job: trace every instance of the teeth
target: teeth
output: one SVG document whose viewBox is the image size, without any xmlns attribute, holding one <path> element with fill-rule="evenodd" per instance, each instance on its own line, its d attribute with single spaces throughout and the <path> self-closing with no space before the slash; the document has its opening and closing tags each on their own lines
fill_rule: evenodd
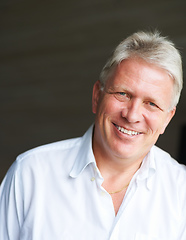
<svg viewBox="0 0 186 240">
<path fill-rule="evenodd" d="M 120 132 L 121 131 L 123 133 L 127 134 L 131 136 L 133 135 L 137 135 L 141 133 L 137 132 L 125 129 L 122 127 L 116 125 L 116 126 Z"/>
</svg>

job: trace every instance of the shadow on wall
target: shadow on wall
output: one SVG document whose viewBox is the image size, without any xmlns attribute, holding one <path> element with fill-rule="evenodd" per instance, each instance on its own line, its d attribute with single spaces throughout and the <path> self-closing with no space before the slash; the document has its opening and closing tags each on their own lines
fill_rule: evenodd
<svg viewBox="0 0 186 240">
<path fill-rule="evenodd" d="M 184 124 L 181 128 L 181 135 L 180 142 L 179 147 L 180 145 L 179 150 L 178 161 L 181 163 L 186 165 L 186 124 Z"/>
</svg>

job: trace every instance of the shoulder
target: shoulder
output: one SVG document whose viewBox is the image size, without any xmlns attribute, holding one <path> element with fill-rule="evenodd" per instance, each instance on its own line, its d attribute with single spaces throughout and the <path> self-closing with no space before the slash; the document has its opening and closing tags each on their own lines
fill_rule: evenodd
<svg viewBox="0 0 186 240">
<path fill-rule="evenodd" d="M 92 129 L 92 125 L 83 136 L 60 141 L 40 146 L 27 151 L 19 155 L 14 162 L 8 172 L 6 176 L 15 176 L 27 178 L 31 177 L 52 176 L 58 175 L 63 176 L 69 174 L 77 158 L 78 155 L 81 160 L 82 153 L 86 152 L 85 151 L 86 147 L 88 152 L 90 150 L 87 145 L 91 143 Z"/>
<path fill-rule="evenodd" d="M 174 208 L 175 215 L 176 215 L 181 219 L 183 218 L 185 223 L 186 206 L 185 201 L 186 203 L 186 190 L 185 186 L 186 180 L 186 166 L 182 164 L 181 164 L 173 158 L 165 151 L 155 146 L 153 146 L 151 150 L 155 165 L 154 184 L 155 189 L 158 189 L 159 193 L 161 193 L 161 198 L 163 195 L 162 201 L 165 207 L 170 207 L 170 208 L 172 212 Z"/>
<path fill-rule="evenodd" d="M 26 184 L 31 186 L 34 181 L 40 182 L 44 181 L 41 179 L 51 179 L 57 176 L 61 176 L 61 178 L 69 173 L 74 163 L 76 155 L 81 145 L 81 137 L 75 138 L 52 143 L 40 146 L 27 151 L 19 155 L 13 163 L 6 174 L 3 182 L 8 186 L 11 184 L 15 184 L 22 185 Z"/>
<path fill-rule="evenodd" d="M 165 165 L 166 164 L 169 164 L 175 166 L 183 168 L 184 165 L 182 165 L 167 152 L 164 150 L 156 146 L 153 146 L 152 149 L 156 162 L 158 161 L 159 162 L 163 160 L 164 160 Z"/>
<path fill-rule="evenodd" d="M 182 164 L 181 164 L 170 155 L 170 154 L 156 146 L 153 146 L 152 149 L 154 156 L 154 157 L 156 164 L 163 166 L 169 166 L 171 168 L 180 170 L 186 173 L 186 166 Z"/>
<path fill-rule="evenodd" d="M 81 144 L 81 137 L 77 137 L 79 138 L 74 138 L 60 141 L 43 145 L 29 150 L 19 155 L 16 159 L 15 164 L 14 164 L 17 169 L 22 168 L 31 167 L 31 166 L 35 168 L 39 166 L 43 166 L 41 167 L 47 166 L 47 164 L 57 164 L 60 160 L 61 164 L 67 157 L 68 155 L 68 160 L 70 160 L 69 156 L 74 156 L 78 150 Z"/>
<path fill-rule="evenodd" d="M 182 183 L 185 182 L 186 182 L 186 166 L 182 164 L 181 164 L 173 158 L 172 158 L 170 154 L 165 151 L 161 149 L 156 146 L 155 145 L 152 149 L 156 166 L 158 173 L 161 173 L 164 177 L 165 179 L 167 175 L 167 177 L 175 180 L 176 181 L 180 180 Z"/>
<path fill-rule="evenodd" d="M 66 151 L 70 150 L 79 146 L 81 142 L 81 137 L 77 138 L 74 138 L 60 141 L 43 145 L 37 147 L 29 150 L 19 155 L 17 159 L 19 161 L 23 161 L 25 158 L 36 155 L 41 154 L 55 153 L 59 151 Z"/>
<path fill-rule="evenodd" d="M 40 146 L 25 152 L 21 154 L 17 157 L 16 162 L 19 165 L 23 165 L 31 163 L 32 167 L 35 164 L 50 163 L 55 166 L 55 163 L 57 166 L 57 163 L 62 164 L 68 161 L 68 164 L 73 163 L 76 157 L 81 150 L 82 149 L 87 148 L 87 145 L 90 141 L 92 135 L 92 131 L 93 127 L 92 125 L 85 133 L 83 136 L 60 141 Z"/>
</svg>

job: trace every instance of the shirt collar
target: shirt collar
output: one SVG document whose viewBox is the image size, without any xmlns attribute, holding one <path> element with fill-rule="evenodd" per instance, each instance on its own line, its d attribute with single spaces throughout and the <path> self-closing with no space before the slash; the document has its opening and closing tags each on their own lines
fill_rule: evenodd
<svg viewBox="0 0 186 240">
<path fill-rule="evenodd" d="M 78 177 L 87 166 L 91 163 L 95 163 L 95 160 L 92 148 L 92 140 L 93 128 L 93 124 L 84 135 L 83 135 L 80 148 L 75 159 L 75 161 L 71 171 L 70 174 L 71 177 L 74 178 Z"/>
<path fill-rule="evenodd" d="M 149 190 L 153 189 L 152 188 L 152 177 L 155 173 L 156 172 L 156 168 L 154 152 L 154 147 L 151 148 L 151 149 L 144 159 L 138 173 L 137 177 L 137 181 L 147 180 L 146 181 L 146 185 Z"/>
</svg>

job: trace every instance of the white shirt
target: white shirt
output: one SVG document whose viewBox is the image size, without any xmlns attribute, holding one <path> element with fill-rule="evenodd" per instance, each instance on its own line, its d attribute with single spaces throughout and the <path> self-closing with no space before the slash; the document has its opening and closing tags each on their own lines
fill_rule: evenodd
<svg viewBox="0 0 186 240">
<path fill-rule="evenodd" d="M 141 167 L 135 175 L 130 183 L 122 204 L 116 217 L 111 197 L 101 186 L 103 179 L 96 165 L 92 149 L 92 126 L 83 137 L 54 143 L 36 148 L 25 153 L 19 156 L 9 170 L 1 185 L 0 192 L 0 240 L 99 240 L 186 240 L 186 172 L 185 167 L 180 165 L 165 152 L 154 146 L 143 162 Z"/>
</svg>

